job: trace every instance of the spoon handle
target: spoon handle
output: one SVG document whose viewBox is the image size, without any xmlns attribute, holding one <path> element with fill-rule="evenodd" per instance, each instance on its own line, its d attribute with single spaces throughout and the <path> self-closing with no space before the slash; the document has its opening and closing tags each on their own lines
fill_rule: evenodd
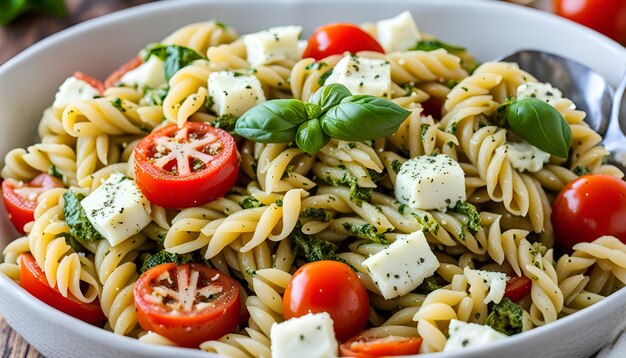
<svg viewBox="0 0 626 358">
<path fill-rule="evenodd" d="M 626 88 L 626 69 L 615 91 L 612 105 L 611 114 L 609 120 L 609 126 L 603 142 L 605 148 L 611 152 L 613 161 L 620 165 L 622 170 L 626 165 L 626 136 L 622 128 L 620 118 L 620 113 L 624 95 Z"/>
</svg>

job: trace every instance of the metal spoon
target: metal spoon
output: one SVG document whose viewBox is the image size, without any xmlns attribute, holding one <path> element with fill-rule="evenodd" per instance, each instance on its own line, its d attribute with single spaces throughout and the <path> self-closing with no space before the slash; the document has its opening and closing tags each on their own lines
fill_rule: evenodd
<svg viewBox="0 0 626 358">
<path fill-rule="evenodd" d="M 599 74 L 586 66 L 575 61 L 561 56 L 541 51 L 531 50 L 521 50 L 514 53 L 501 56 L 496 61 L 516 62 L 524 70 L 530 73 L 540 81 L 550 83 L 562 91 L 564 96 L 572 100 L 580 110 L 587 112 L 586 123 L 603 137 L 602 144 L 612 155 L 610 161 L 624 171 L 626 167 L 626 101 L 623 96 L 626 86 L 626 70 L 616 90 Z"/>
</svg>

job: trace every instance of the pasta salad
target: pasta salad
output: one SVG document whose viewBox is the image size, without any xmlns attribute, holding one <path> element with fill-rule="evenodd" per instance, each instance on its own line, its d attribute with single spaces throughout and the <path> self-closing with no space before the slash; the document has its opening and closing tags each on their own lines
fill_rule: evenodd
<svg viewBox="0 0 626 358">
<path fill-rule="evenodd" d="M 1 172 L 3 201 L 13 224 L 23 235 L 6 246 L 0 270 L 44 303 L 82 320 L 147 343 L 197 348 L 229 357 L 279 357 L 388 356 L 459 350 L 496 341 L 551 322 L 589 306 L 620 289 L 626 284 L 626 227 L 616 219 L 626 212 L 624 172 L 608 163 L 609 152 L 600 145 L 602 137 L 584 122 L 585 114 L 550 83 L 542 83 L 513 63 L 495 62 L 477 63 L 465 48 L 445 42 L 419 30 L 409 12 L 391 18 L 360 25 L 339 23 L 322 26 L 305 42 L 300 25 L 280 26 L 241 36 L 232 28 L 216 20 L 187 25 L 159 42 L 148 45 L 103 82 L 78 71 L 62 83 L 38 126 L 39 143 L 7 152 Z"/>
</svg>

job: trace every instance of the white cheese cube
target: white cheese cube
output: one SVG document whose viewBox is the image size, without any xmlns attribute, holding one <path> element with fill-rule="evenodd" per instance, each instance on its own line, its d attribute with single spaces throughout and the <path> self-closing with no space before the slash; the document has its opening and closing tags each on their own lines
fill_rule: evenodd
<svg viewBox="0 0 626 358">
<path fill-rule="evenodd" d="M 325 84 L 339 83 L 345 86 L 354 95 L 358 94 L 369 95 L 386 98 L 390 98 L 391 92 L 391 69 L 390 65 L 387 61 L 380 59 L 371 59 L 350 55 L 346 55 L 339 61 L 333 69 L 331 74 L 327 79 Z"/>
<path fill-rule="evenodd" d="M 499 272 L 492 272 L 480 270 L 475 270 L 465 267 L 464 274 L 467 276 L 468 271 L 472 271 L 479 275 L 488 289 L 488 293 L 484 299 L 484 303 L 487 304 L 490 302 L 493 302 L 497 304 L 503 299 L 505 291 L 506 285 L 506 274 Z"/>
<path fill-rule="evenodd" d="M 213 100 L 215 112 L 219 115 L 230 114 L 238 117 L 257 104 L 265 101 L 265 96 L 260 82 L 255 76 L 251 76 L 229 71 L 212 72 L 208 79 L 208 91 Z"/>
<path fill-rule="evenodd" d="M 109 242 L 111 246 L 115 246 L 138 233 L 151 222 L 151 208 L 150 203 L 140 191 L 133 180 L 118 173 L 114 173 L 98 188 L 82 200 L 81 204 L 89 221 L 98 232 Z"/>
<path fill-rule="evenodd" d="M 408 235 L 399 235 L 396 240 L 385 249 L 367 258 L 362 264 L 368 271 L 376 285 L 385 299 L 389 299 L 403 295 L 415 289 L 427 278 L 433 275 L 439 266 L 439 262 L 431 250 L 422 231 L 418 231 Z"/>
<path fill-rule="evenodd" d="M 548 163 L 550 158 L 550 154 L 539 149 L 531 144 L 524 142 L 507 142 L 506 147 L 506 154 L 512 166 L 519 171 L 523 171 L 536 172 L 542 169 L 545 163 Z"/>
<path fill-rule="evenodd" d="M 280 27 L 275 27 L 255 33 L 245 35 L 243 39 L 247 54 L 247 59 L 253 67 L 274 63 L 283 60 L 299 60 L 301 57 L 301 51 L 299 47 L 298 41 L 302 31 L 302 26 L 282 26 Z"/>
<path fill-rule="evenodd" d="M 69 105 L 73 100 L 91 99 L 102 94 L 98 90 L 86 82 L 75 77 L 71 76 L 66 79 L 59 88 L 55 96 L 55 100 L 52 107 L 59 109 L 63 109 Z"/>
<path fill-rule="evenodd" d="M 412 208 L 426 210 L 444 210 L 455 206 L 458 201 L 466 201 L 464 173 L 458 162 L 444 154 L 429 156 L 425 155 L 412 158 L 403 163 L 396 178 L 395 189 L 395 196 L 398 201 Z"/>
<path fill-rule="evenodd" d="M 136 86 L 146 88 L 156 88 L 167 83 L 165 76 L 164 65 L 163 61 L 158 56 L 151 56 L 148 60 L 136 68 L 126 73 L 120 78 L 119 82 L 125 85 L 132 86 Z"/>
<path fill-rule="evenodd" d="M 397 16 L 389 19 L 381 20 L 377 22 L 377 39 L 386 52 L 405 51 L 414 46 L 421 38 L 421 36 L 417 26 L 410 12 L 409 11 L 405 11 Z"/>
<path fill-rule="evenodd" d="M 563 98 L 562 93 L 560 90 L 554 87 L 550 83 L 534 82 L 528 82 L 521 85 L 517 87 L 517 95 L 518 99 L 529 98 L 535 98 L 541 100 L 550 104 L 553 104 L 557 101 Z"/>
<path fill-rule="evenodd" d="M 488 326 L 472 323 L 468 323 L 454 319 L 450 321 L 448 332 L 449 332 L 449 337 L 443 350 L 445 352 L 457 351 L 474 346 L 480 346 L 503 339 L 508 337 Z"/>
<path fill-rule="evenodd" d="M 335 336 L 333 325 L 333 321 L 327 312 L 312 314 L 311 313 L 279 323 L 272 324 L 270 334 L 272 358 L 324 358 L 337 357 L 338 345 Z"/>
</svg>

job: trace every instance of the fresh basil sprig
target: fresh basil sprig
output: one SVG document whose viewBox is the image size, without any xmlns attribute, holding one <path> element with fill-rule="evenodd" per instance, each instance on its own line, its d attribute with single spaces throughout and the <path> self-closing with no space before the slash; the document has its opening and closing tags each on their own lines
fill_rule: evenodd
<svg viewBox="0 0 626 358">
<path fill-rule="evenodd" d="M 306 153 L 313 154 L 324 146 L 332 138 L 349 141 L 371 140 L 393 134 L 408 116 L 410 112 L 388 100 L 369 95 L 352 95 L 346 87 L 340 84 L 332 84 L 321 87 L 311 98 L 311 103 L 293 99 L 280 99 L 263 102 L 250 109 L 239 118 L 234 131 L 239 135 L 255 142 L 270 143 L 286 143 L 293 142 Z"/>
<path fill-rule="evenodd" d="M 517 100 L 511 99 L 498 108 L 496 118 L 498 125 L 503 126 L 507 124 L 512 131 L 527 142 L 543 151 L 562 158 L 567 158 L 571 146 L 572 134 L 570 127 L 561 114 L 553 107 L 544 101 L 534 98 L 524 98 Z"/>
<path fill-rule="evenodd" d="M 164 62 L 164 68 L 165 76 L 168 81 L 179 70 L 194 61 L 199 59 L 203 59 L 204 57 L 193 50 L 189 48 L 177 45 L 153 44 L 146 49 L 146 54 L 143 61 L 147 61 L 150 56 L 156 56 Z"/>
</svg>

